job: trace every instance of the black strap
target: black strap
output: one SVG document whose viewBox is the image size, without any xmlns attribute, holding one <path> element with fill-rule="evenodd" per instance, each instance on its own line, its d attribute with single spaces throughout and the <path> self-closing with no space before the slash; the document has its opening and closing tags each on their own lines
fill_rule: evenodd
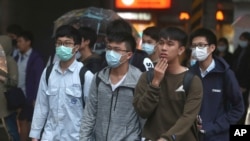
<svg viewBox="0 0 250 141">
<path fill-rule="evenodd" d="M 188 70 L 184 76 L 183 81 L 183 89 L 184 89 L 186 94 L 188 94 L 192 79 L 193 79 L 194 75 L 194 73 L 193 72 Z"/>
<path fill-rule="evenodd" d="M 48 80 L 51 72 L 53 68 L 53 65 L 55 64 L 51 64 L 47 67 L 46 72 L 46 83 L 48 86 Z"/>
</svg>

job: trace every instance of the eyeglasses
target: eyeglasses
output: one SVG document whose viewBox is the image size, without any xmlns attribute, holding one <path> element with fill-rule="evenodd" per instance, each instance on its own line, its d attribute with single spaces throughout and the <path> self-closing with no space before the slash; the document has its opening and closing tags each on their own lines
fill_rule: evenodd
<svg viewBox="0 0 250 141">
<path fill-rule="evenodd" d="M 118 47 L 114 47 L 108 46 L 104 49 L 107 51 L 110 50 L 108 51 L 114 50 L 116 52 L 130 52 L 127 50 L 123 50 Z"/>
<path fill-rule="evenodd" d="M 200 49 L 204 48 L 210 45 L 208 44 L 204 44 L 201 43 L 197 44 L 193 44 L 189 47 L 192 48 L 190 49 L 198 47 Z"/>
<path fill-rule="evenodd" d="M 62 46 L 63 45 L 68 47 L 74 45 L 74 43 L 70 42 L 56 42 L 55 46 L 56 44 L 56 47 Z"/>
</svg>

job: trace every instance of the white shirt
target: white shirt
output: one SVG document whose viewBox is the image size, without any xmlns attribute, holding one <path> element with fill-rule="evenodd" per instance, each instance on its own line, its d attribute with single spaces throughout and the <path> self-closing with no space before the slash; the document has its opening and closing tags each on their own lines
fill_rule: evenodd
<svg viewBox="0 0 250 141">
<path fill-rule="evenodd" d="M 43 72 L 40 83 L 37 96 L 31 128 L 29 136 L 33 138 L 39 139 L 41 132 L 42 134 L 42 140 L 55 141 L 79 141 L 81 120 L 83 118 L 83 114 L 82 91 L 81 84 L 79 76 L 79 72 L 83 65 L 75 60 L 69 67 L 66 71 L 62 72 L 58 62 L 55 63 L 49 77 L 48 86 L 45 79 L 46 69 Z M 84 90 L 84 94 L 85 100 L 88 95 L 93 75 L 89 70 L 85 74 Z M 44 126 L 44 131 L 42 132 L 42 130 Z"/>
<path fill-rule="evenodd" d="M 202 79 L 203 78 L 213 69 L 215 68 L 215 63 L 214 58 L 208 67 L 205 71 L 202 71 L 201 67 L 200 69 Z"/>
</svg>

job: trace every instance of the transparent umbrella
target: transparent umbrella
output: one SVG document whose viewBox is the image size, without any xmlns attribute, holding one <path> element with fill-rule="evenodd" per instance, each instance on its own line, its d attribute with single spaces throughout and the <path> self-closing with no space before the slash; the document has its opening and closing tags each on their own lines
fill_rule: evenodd
<svg viewBox="0 0 250 141">
<path fill-rule="evenodd" d="M 87 7 L 89 8 L 77 9 L 73 10 L 68 12 L 64 14 L 54 21 L 53 37 L 55 34 L 55 32 L 58 28 L 59 27 L 63 25 L 71 25 L 75 27 L 75 28 L 79 28 L 85 26 L 93 28 L 96 32 L 98 36 L 98 38 L 94 48 L 96 49 L 94 50 L 102 50 L 104 49 L 105 39 L 106 34 L 105 34 L 108 23 L 112 21 L 117 19 L 121 19 L 121 18 L 115 11 L 108 9 L 99 8 L 93 7 Z M 133 26 L 133 30 L 134 34 L 139 36 L 137 32 Z"/>
<path fill-rule="evenodd" d="M 240 28 L 250 28 L 250 14 L 244 14 L 246 15 L 239 16 L 232 24 L 232 26 Z"/>
</svg>

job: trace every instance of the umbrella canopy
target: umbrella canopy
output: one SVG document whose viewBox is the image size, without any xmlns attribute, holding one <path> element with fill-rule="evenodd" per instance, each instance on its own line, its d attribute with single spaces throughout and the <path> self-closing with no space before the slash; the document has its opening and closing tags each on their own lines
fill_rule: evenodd
<svg viewBox="0 0 250 141">
<path fill-rule="evenodd" d="M 250 14 L 245 14 L 247 15 L 243 15 L 237 18 L 232 24 L 232 26 L 242 28 L 250 28 Z"/>
<path fill-rule="evenodd" d="M 54 36 L 56 31 L 60 26 L 65 25 L 71 25 L 78 29 L 79 28 L 85 26 L 93 28 L 96 32 L 98 36 L 98 38 L 94 48 L 94 50 L 97 49 L 97 50 L 100 49 L 104 50 L 104 41 L 106 34 L 106 28 L 109 22 L 110 22 L 117 19 L 121 19 L 121 17 L 115 12 L 113 10 L 100 8 L 92 7 L 87 7 L 89 8 L 78 9 L 70 11 L 61 16 L 57 19 L 54 22 L 54 27 L 53 36 Z M 133 26 L 132 26 L 134 34 L 134 35 L 139 36 L 138 32 L 137 32 Z"/>
</svg>

